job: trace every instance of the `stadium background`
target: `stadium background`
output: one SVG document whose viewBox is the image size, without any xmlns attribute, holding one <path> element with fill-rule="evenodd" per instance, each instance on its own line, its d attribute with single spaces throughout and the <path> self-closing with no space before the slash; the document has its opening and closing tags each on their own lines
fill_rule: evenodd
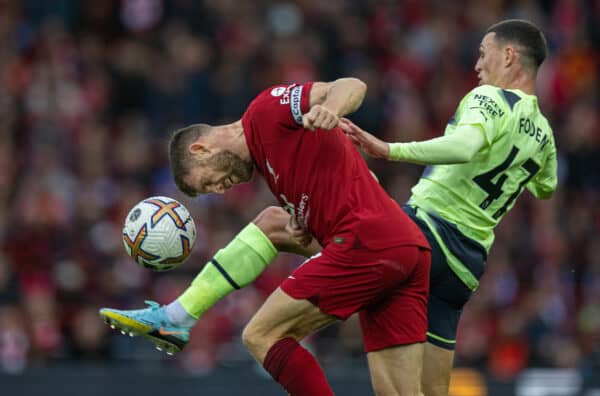
<svg viewBox="0 0 600 396">
<path fill-rule="evenodd" d="M 458 334 L 457 368 L 452 395 L 599 395 L 600 369 L 600 148 L 599 109 L 600 0 L 346 1 L 118 0 L 1 0 L 0 5 L 0 373 L 0 395 L 172 394 L 281 394 L 244 351 L 239 335 L 244 325 L 264 299 L 301 259 L 283 254 L 255 284 L 228 297 L 201 319 L 186 350 L 176 359 L 165 357 L 143 341 L 119 336 L 102 323 L 96 312 L 102 306 L 139 308 L 147 298 L 167 303 L 181 292 L 207 259 L 273 199 L 261 181 L 236 187 L 223 196 L 205 196 L 192 201 L 177 193 L 171 180 L 166 157 L 166 139 L 172 129 L 193 122 L 222 123 L 238 119 L 253 96 L 271 84 L 358 76 L 370 87 L 362 107 L 351 119 L 386 140 L 420 140 L 440 134 L 462 96 L 477 84 L 473 67 L 482 33 L 492 22 L 511 17 L 527 18 L 539 24 L 548 36 L 550 54 L 537 79 L 541 106 L 554 128 L 559 154 L 559 190 L 550 202 L 537 202 L 526 193 L 500 226 L 481 287 L 466 307 Z M 142 198 L 159 194 L 181 198 L 193 214 L 200 234 L 191 260 L 174 272 L 155 274 L 137 267 L 124 253 L 121 238 L 122 221 L 130 207 Z M 370 394 L 368 376 L 355 319 L 312 336 L 308 343 L 319 357 L 339 394 Z M 402 203 L 422 170 L 417 166 L 368 161 L 390 194 Z"/>
</svg>

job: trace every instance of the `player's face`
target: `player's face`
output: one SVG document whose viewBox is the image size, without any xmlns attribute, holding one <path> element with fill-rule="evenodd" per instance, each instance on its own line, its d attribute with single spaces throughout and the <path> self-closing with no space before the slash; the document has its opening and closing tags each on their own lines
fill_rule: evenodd
<svg viewBox="0 0 600 396">
<path fill-rule="evenodd" d="M 252 174 L 253 167 L 251 162 L 243 161 L 239 156 L 228 150 L 225 150 L 215 153 L 206 158 L 199 159 L 192 167 L 187 177 L 186 183 L 196 192 L 200 194 L 213 193 L 221 194 L 234 185 L 248 181 Z"/>
<path fill-rule="evenodd" d="M 488 84 L 498 86 L 503 67 L 502 58 L 503 60 L 503 55 L 502 50 L 499 44 L 495 39 L 495 33 L 492 32 L 485 35 L 480 45 L 479 52 L 479 57 L 474 70 L 478 73 L 479 85 Z"/>
</svg>

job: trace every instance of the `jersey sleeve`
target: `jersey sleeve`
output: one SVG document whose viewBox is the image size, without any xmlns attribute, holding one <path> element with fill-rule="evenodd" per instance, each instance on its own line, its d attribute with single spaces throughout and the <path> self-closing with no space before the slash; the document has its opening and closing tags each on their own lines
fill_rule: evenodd
<svg viewBox="0 0 600 396">
<path fill-rule="evenodd" d="M 541 169 L 525 187 L 538 199 L 546 199 L 550 198 L 557 187 L 557 159 L 555 147 L 551 146 L 551 151 L 547 157 Z"/>
<path fill-rule="evenodd" d="M 398 143 L 391 143 L 390 146 L 389 160 L 409 162 L 424 165 L 451 164 L 468 162 L 485 144 L 483 135 L 477 126 L 468 125 L 464 125 L 452 134 L 447 134 L 440 137 L 420 142 Z"/>
<path fill-rule="evenodd" d="M 253 101 L 244 115 L 244 118 L 258 121 L 262 124 L 270 123 L 289 129 L 294 129 L 301 128 L 303 124 L 302 117 L 310 108 L 310 93 L 313 82 L 302 84 L 279 85 L 268 88 L 259 94 Z"/>
<path fill-rule="evenodd" d="M 485 139 L 486 145 L 490 145 L 495 139 L 495 135 L 499 132 L 503 117 L 507 114 L 508 110 L 499 96 L 497 87 L 485 85 L 474 89 L 465 96 L 461 102 L 453 121 L 457 127 L 464 125 L 471 125 L 478 126 L 483 133 Z"/>
</svg>

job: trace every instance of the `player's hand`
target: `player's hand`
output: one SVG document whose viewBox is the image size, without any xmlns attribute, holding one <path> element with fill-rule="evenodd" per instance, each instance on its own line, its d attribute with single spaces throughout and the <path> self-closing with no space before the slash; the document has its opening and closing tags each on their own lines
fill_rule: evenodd
<svg viewBox="0 0 600 396">
<path fill-rule="evenodd" d="M 290 236 L 293 241 L 294 242 L 304 247 L 308 246 L 312 241 L 312 235 L 309 234 L 306 229 L 305 229 L 298 224 L 294 216 L 290 216 L 290 218 L 285 228 L 286 231 Z"/>
<path fill-rule="evenodd" d="M 357 126 L 351 121 L 345 118 L 341 118 L 340 121 L 339 126 L 353 142 L 357 146 L 359 147 L 368 155 L 375 158 L 389 159 L 389 144 L 381 140 Z"/>
<path fill-rule="evenodd" d="M 312 131 L 316 129 L 321 129 L 330 130 L 337 126 L 339 122 L 339 118 L 336 113 L 327 108 L 320 105 L 315 105 L 311 107 L 309 112 L 303 115 L 302 119 L 303 121 L 303 127 Z"/>
</svg>

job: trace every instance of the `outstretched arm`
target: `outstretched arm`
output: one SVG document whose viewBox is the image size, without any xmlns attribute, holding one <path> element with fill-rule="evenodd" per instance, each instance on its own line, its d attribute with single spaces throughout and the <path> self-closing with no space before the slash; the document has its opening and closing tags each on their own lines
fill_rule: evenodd
<svg viewBox="0 0 600 396">
<path fill-rule="evenodd" d="M 455 164 L 469 162 L 485 144 L 485 138 L 479 126 L 462 126 L 452 134 L 424 141 L 403 143 L 387 143 L 366 132 L 347 119 L 341 119 L 340 126 L 357 146 L 361 147 L 367 155 L 377 158 L 382 158 L 394 161 L 408 162 L 422 165 Z"/>
<path fill-rule="evenodd" d="M 319 128 L 330 130 L 338 125 L 339 121 L 339 117 L 352 113 L 360 106 L 364 98 L 366 91 L 366 84 L 357 78 L 341 78 L 331 82 L 317 82 L 313 84 L 310 94 L 310 110 L 303 117 L 303 126 L 308 129 L 313 130 Z"/>
</svg>

